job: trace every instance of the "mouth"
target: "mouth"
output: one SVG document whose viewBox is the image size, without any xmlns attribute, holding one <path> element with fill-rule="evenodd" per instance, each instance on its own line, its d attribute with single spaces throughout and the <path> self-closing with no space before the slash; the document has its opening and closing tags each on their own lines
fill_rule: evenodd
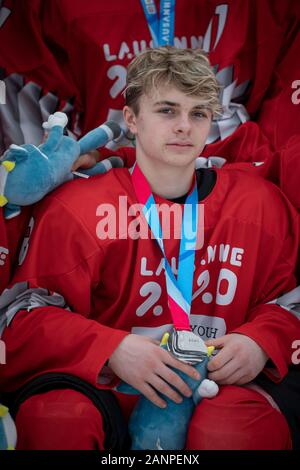
<svg viewBox="0 0 300 470">
<path fill-rule="evenodd" d="M 168 143 L 167 146 L 177 147 L 182 148 L 189 148 L 194 146 L 190 143 L 180 142 L 174 142 L 172 143 Z"/>
</svg>

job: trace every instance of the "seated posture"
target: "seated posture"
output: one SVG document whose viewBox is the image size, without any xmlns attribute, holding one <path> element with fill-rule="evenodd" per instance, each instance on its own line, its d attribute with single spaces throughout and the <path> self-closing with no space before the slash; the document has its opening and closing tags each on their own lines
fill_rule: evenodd
<svg viewBox="0 0 300 470">
<path fill-rule="evenodd" d="M 129 64 L 125 94 L 124 119 L 136 139 L 136 164 L 131 170 L 119 168 L 83 181 L 71 181 L 54 191 L 36 206 L 12 285 L 3 293 L 0 306 L 3 317 L 2 339 L 7 347 L 7 364 L 1 367 L 0 388 L 9 394 L 17 393 L 19 406 L 16 418 L 19 449 L 99 449 L 125 446 L 123 418 L 128 419 L 137 397 L 122 394 L 115 389 L 120 380 L 136 389 L 158 407 L 165 408 L 165 397 L 177 404 L 193 393 L 186 382 L 200 379 L 191 363 L 199 359 L 197 335 L 218 351 L 208 364 L 208 378 L 220 384 L 219 394 L 209 400 L 204 398 L 195 409 L 191 419 L 185 449 L 287 449 L 291 447 L 291 435 L 287 420 L 266 391 L 254 381 L 264 373 L 268 382 L 280 382 L 288 373 L 293 352 L 292 343 L 300 336 L 300 325 L 296 314 L 271 302 L 295 286 L 294 272 L 299 238 L 297 214 L 278 188 L 261 178 L 238 171 L 209 168 L 195 169 L 195 160 L 203 150 L 213 118 L 219 107 L 219 88 L 207 58 L 201 50 L 178 50 L 172 47 L 162 47 L 141 53 Z M 169 350 L 161 348 L 159 342 L 165 332 L 172 332 Z"/>
</svg>

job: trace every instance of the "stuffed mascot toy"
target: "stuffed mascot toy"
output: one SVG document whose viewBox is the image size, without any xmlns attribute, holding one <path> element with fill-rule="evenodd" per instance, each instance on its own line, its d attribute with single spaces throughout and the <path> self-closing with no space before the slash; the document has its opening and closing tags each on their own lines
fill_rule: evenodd
<svg viewBox="0 0 300 470">
<path fill-rule="evenodd" d="M 109 141 L 118 139 L 122 133 L 120 126 L 113 121 L 109 121 L 91 131 L 78 141 L 64 134 L 64 128 L 67 123 L 67 116 L 63 113 L 58 112 L 49 116 L 48 121 L 43 124 L 44 129 L 49 132 L 45 142 L 38 146 L 30 144 L 25 144 L 18 146 L 13 143 L 0 159 L 0 207 L 4 207 L 4 218 L 10 218 L 20 213 L 20 207 L 36 203 L 51 191 L 63 183 L 81 175 L 94 175 L 104 173 L 111 167 L 124 166 L 121 158 L 113 157 L 98 163 L 92 169 L 71 173 L 71 166 L 79 156 L 90 151 L 106 145 Z"/>
</svg>

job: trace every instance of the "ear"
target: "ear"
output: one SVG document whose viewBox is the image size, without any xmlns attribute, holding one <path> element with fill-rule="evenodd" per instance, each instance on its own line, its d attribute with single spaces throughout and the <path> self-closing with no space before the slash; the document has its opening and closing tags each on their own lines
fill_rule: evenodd
<svg viewBox="0 0 300 470">
<path fill-rule="evenodd" d="M 19 161 L 19 162 L 28 158 L 28 150 L 26 147 L 26 143 L 21 146 L 15 144 L 11 144 L 9 148 L 6 151 L 3 156 L 3 159 L 9 159 L 12 161 Z"/>
<path fill-rule="evenodd" d="M 123 114 L 124 120 L 128 128 L 131 132 L 132 134 L 136 135 L 137 133 L 136 120 L 136 116 L 134 112 L 131 107 L 127 106 L 124 106 L 123 110 Z"/>
</svg>

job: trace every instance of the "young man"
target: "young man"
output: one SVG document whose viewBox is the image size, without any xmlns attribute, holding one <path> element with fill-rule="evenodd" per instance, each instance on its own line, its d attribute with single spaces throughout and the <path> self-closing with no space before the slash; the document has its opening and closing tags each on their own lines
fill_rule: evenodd
<svg viewBox="0 0 300 470">
<path fill-rule="evenodd" d="M 132 385 L 161 408 L 166 404 L 158 392 L 178 402 L 191 391 L 170 366 L 194 377 L 194 369 L 158 346 L 163 332 L 176 327 L 178 331 L 191 329 L 220 350 L 209 364 L 210 377 L 220 384 L 220 394 L 210 401 L 204 400 L 196 410 L 190 425 L 186 449 L 285 449 L 290 447 L 290 432 L 285 418 L 263 390 L 248 384 L 264 370 L 273 381 L 280 381 L 287 373 L 293 352 L 292 344 L 300 335 L 299 321 L 291 312 L 269 302 L 294 286 L 293 272 L 298 248 L 298 221 L 296 212 L 277 188 L 261 179 L 235 171 L 205 169 L 195 172 L 195 159 L 203 150 L 213 116 L 218 110 L 218 85 L 205 55 L 199 50 L 180 50 L 170 47 L 144 51 L 129 66 L 125 96 L 124 119 L 136 138 L 136 165 L 132 171 L 118 169 L 86 181 L 68 183 L 50 195 L 37 207 L 30 225 L 32 232 L 28 244 L 23 246 L 23 255 L 11 289 L 6 292 L 1 305 L 14 301 L 6 310 L 6 325 L 2 338 L 7 347 L 7 365 L 1 368 L 0 387 L 10 393 L 38 376 L 49 382 L 49 373 L 76 385 L 57 390 L 49 383 L 43 394 L 32 395 L 21 404 L 16 421 L 19 433 L 18 448 L 23 449 L 103 449 L 111 418 L 91 399 L 98 389 L 111 389 L 119 378 Z M 158 233 L 154 212 L 148 225 L 143 216 L 138 214 L 149 201 L 184 217 L 164 225 L 166 212 L 159 211 L 163 234 Z M 128 415 L 135 399 L 116 394 L 124 413 Z M 204 225 L 197 205 L 199 201 L 204 209 Z M 191 234 L 197 225 L 197 244 Z"/>
</svg>

